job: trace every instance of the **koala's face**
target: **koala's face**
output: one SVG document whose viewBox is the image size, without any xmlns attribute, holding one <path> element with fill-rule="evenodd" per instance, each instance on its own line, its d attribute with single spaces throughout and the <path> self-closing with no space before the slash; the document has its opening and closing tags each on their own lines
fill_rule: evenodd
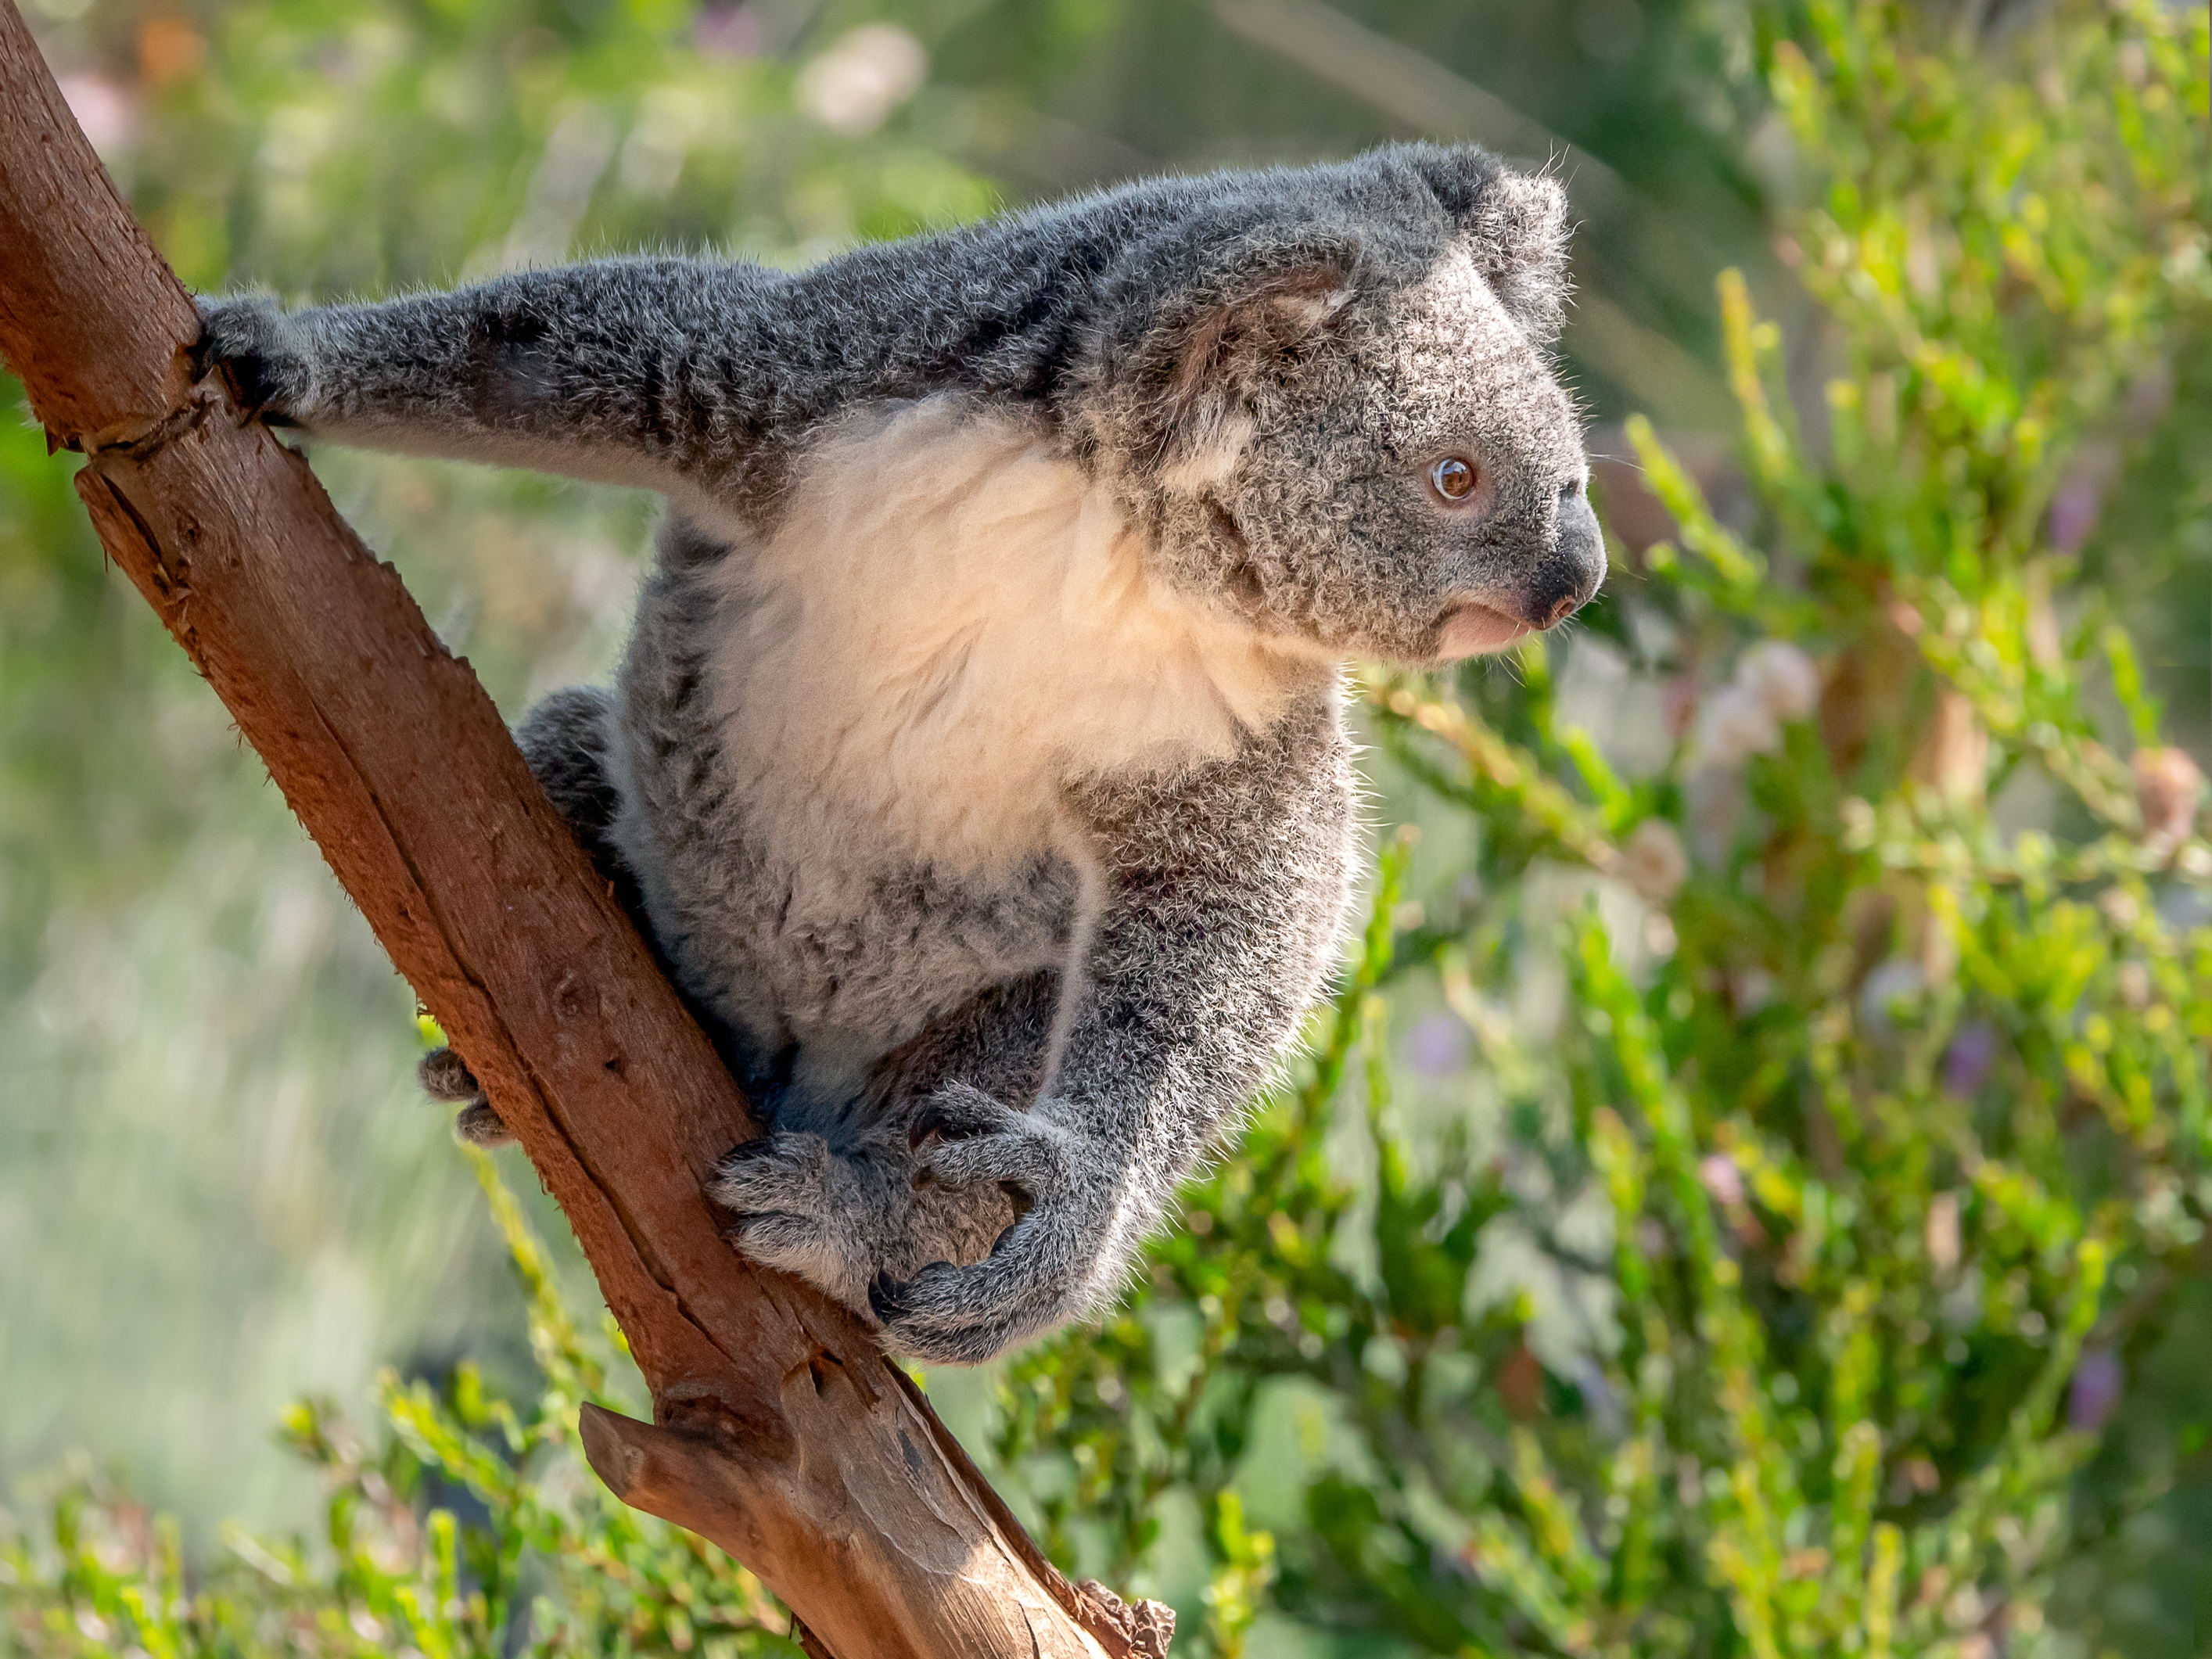
<svg viewBox="0 0 2212 1659">
<path fill-rule="evenodd" d="M 1290 272 L 1242 307 L 1231 348 L 1199 339 L 1219 380 L 1194 397 L 1159 477 L 1172 578 L 1271 635 L 1336 655 L 1435 662 L 1495 650 L 1562 620 L 1595 594 L 1606 571 L 1602 537 L 1584 492 L 1589 472 L 1579 422 L 1544 345 L 1560 298 L 1564 204 L 1552 183 L 1508 174 L 1490 188 L 1542 221 L 1514 228 L 1535 252 L 1522 258 L 1512 240 L 1460 228 L 1414 257 L 1370 258 L 1348 281 Z"/>
</svg>

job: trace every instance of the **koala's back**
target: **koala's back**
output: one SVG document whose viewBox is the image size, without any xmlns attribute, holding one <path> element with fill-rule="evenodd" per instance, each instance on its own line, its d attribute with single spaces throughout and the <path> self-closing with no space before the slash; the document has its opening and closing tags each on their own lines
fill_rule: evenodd
<svg viewBox="0 0 2212 1659">
<path fill-rule="evenodd" d="M 1370 156 L 1328 167 L 1261 169 L 1148 180 L 949 231 L 861 247 L 793 275 L 750 267 L 714 268 L 724 326 L 713 338 L 684 338 L 681 349 L 711 356 L 720 400 L 713 406 L 663 411 L 672 425 L 744 431 L 742 457 L 721 483 L 724 497 L 759 524 L 777 515 L 795 460 L 820 426 L 849 411 L 858 386 L 871 398 L 922 398 L 952 391 L 1060 427 L 1101 356 L 1131 343 L 1100 338 L 1145 313 L 1158 298 L 1188 293 L 1225 245 L 1290 238 L 1317 224 L 1359 228 L 1368 258 L 1413 268 L 1425 264 L 1451 233 L 1437 197 L 1464 181 L 1423 173 L 1420 160 Z M 670 291 L 635 320 L 645 334 L 668 332 L 659 312 L 692 311 L 680 290 L 698 277 L 690 261 L 644 261 Z M 1072 433 L 1079 449 L 1094 434 Z"/>
<path fill-rule="evenodd" d="M 613 831 L 684 988 L 732 1035 L 749 1085 L 783 1127 L 817 1127 L 931 1081 L 951 1058 L 907 1065 L 915 1045 L 957 1048 L 965 1012 L 981 1000 L 1026 995 L 1038 1005 L 1022 1042 L 1008 1044 L 1003 1010 L 988 1059 L 999 1085 L 1048 1073 L 1059 994 L 1097 898 L 1093 854 L 1068 815 L 1067 793 L 1088 781 L 1182 771 L 1231 757 L 1299 695 L 1333 696 L 1334 677 L 1267 653 L 1246 632 L 1207 621 L 1158 586 L 1110 487 L 1085 474 L 1034 416 L 957 392 L 858 408 L 808 442 L 772 528 L 699 514 L 669 523 L 620 684 L 615 761 L 625 805 Z M 1316 750 L 1316 789 L 1343 791 L 1341 757 Z"/>
</svg>

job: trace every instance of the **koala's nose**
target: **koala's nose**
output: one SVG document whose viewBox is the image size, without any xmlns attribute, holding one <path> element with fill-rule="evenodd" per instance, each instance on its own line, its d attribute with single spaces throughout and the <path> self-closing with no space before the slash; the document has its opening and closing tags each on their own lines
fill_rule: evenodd
<svg viewBox="0 0 2212 1659">
<path fill-rule="evenodd" d="M 1569 485 L 1560 490 L 1552 552 L 1532 586 L 1526 615 L 1531 625 L 1547 629 L 1566 619 L 1596 594 L 1607 570 L 1603 537 L 1592 507 L 1580 485 Z"/>
</svg>

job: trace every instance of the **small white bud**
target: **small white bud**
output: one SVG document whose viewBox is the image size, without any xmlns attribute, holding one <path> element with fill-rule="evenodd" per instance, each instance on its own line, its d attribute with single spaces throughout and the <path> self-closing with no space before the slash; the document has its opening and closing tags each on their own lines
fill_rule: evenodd
<svg viewBox="0 0 2212 1659">
<path fill-rule="evenodd" d="M 1721 688 L 1705 702 L 1698 715 L 1699 746 L 1711 763 L 1723 767 L 1740 766 L 1753 754 L 1769 752 L 1779 746 L 1781 736 L 1778 725 L 1762 696 L 1746 685 L 1735 682 Z"/>
<path fill-rule="evenodd" d="M 1684 884 L 1689 871 L 1689 860 L 1679 833 L 1669 821 L 1654 817 L 1639 823 L 1624 843 L 1622 874 L 1636 892 L 1649 902 L 1664 905 Z"/>
<path fill-rule="evenodd" d="M 1753 646 L 1739 659 L 1735 679 L 1755 692 L 1775 720 L 1784 723 L 1807 720 L 1816 708 L 1821 686 L 1817 665 L 1802 648 L 1784 640 L 1766 640 Z"/>
</svg>

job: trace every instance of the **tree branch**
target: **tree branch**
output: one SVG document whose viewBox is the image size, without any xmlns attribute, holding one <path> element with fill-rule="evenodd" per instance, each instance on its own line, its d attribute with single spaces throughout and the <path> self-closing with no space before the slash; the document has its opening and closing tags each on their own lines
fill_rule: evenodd
<svg viewBox="0 0 2212 1659">
<path fill-rule="evenodd" d="M 76 485 L 104 544 L 215 688 L 394 961 L 481 1080 L 574 1230 L 653 1392 L 657 1428 L 590 1409 L 582 1427 L 591 1463 L 624 1500 L 698 1532 L 746 1563 L 793 1609 L 815 1650 L 848 1659 L 1025 1659 L 1164 1653 L 1172 1615 L 1071 1585 L 1049 1566 L 866 1328 L 802 1283 L 750 1267 L 726 1244 L 701 1182 L 719 1156 L 757 1131 L 731 1079 L 532 778 L 471 669 L 445 650 L 398 579 L 340 520 L 304 461 L 240 413 L 222 384 L 192 379 L 195 306 L 128 211 L 73 119 L 12 1 L 0 0 L 0 343 L 53 441 L 88 456 Z"/>
</svg>

